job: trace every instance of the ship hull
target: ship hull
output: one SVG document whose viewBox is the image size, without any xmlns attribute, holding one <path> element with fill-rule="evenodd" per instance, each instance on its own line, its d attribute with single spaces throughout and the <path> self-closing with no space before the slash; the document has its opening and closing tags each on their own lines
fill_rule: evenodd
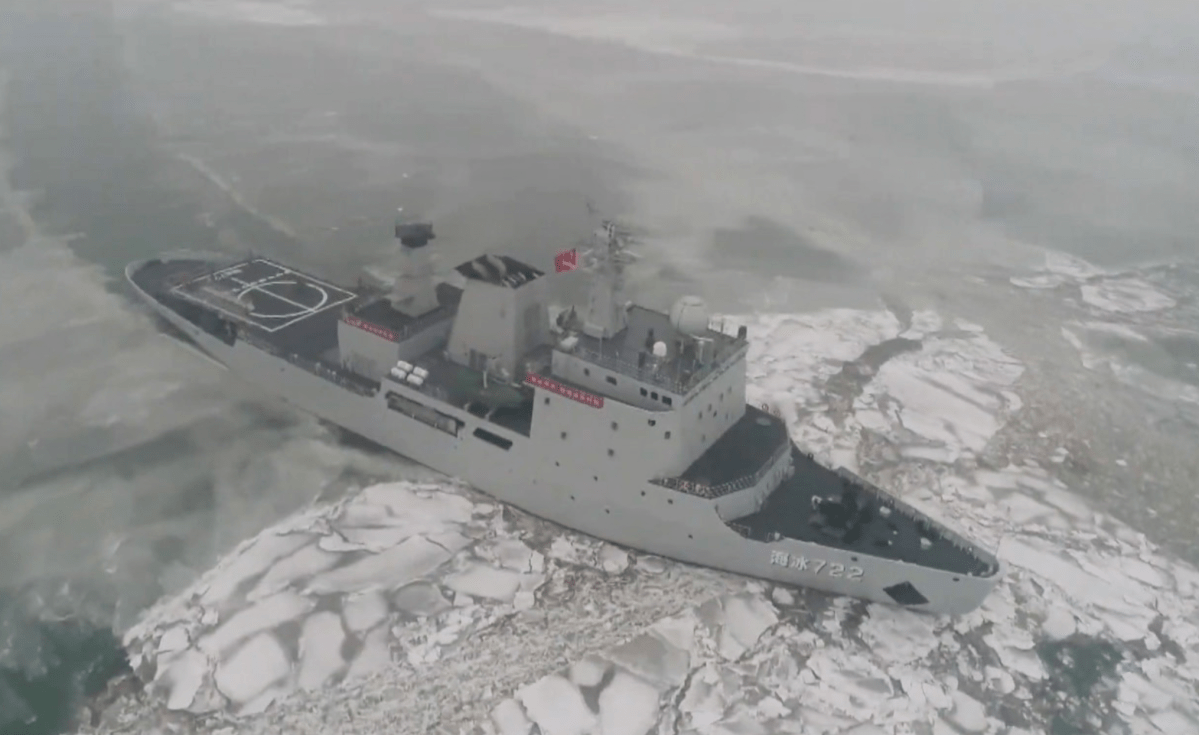
<svg viewBox="0 0 1199 735">
<path fill-rule="evenodd" d="M 130 277 L 130 282 L 150 307 L 212 358 L 246 382 L 301 409 L 448 476 L 457 477 L 498 500 L 549 521 L 616 544 L 690 563 L 757 578 L 895 605 L 894 587 L 906 584 L 917 589 L 926 602 L 912 606 L 927 612 L 961 614 L 977 608 L 1002 575 L 972 576 L 788 538 L 766 541 L 750 539 L 730 526 L 716 501 L 649 482 L 604 478 L 600 469 L 578 454 L 561 453 L 450 405 L 437 407 L 463 423 L 456 436 L 388 408 L 385 388 L 373 396 L 354 391 L 239 339 L 230 344 L 211 335 L 147 293 Z M 787 469 L 785 454 L 756 484 L 742 493 L 764 495 Z M 471 433 L 480 426 L 512 443 L 505 449 L 474 439 Z"/>
</svg>

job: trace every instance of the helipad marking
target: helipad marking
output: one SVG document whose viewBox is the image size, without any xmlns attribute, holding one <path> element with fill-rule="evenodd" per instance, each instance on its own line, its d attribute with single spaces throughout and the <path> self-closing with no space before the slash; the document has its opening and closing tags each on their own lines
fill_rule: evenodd
<svg viewBox="0 0 1199 735">
<path fill-rule="evenodd" d="M 269 333 L 277 332 L 312 316 L 352 301 L 357 294 L 264 259 L 256 259 L 225 268 L 176 287 L 177 294 L 240 322 L 250 321 L 253 325 Z M 184 289 L 206 279 L 215 282 L 230 281 L 238 287 L 229 295 L 253 309 L 253 304 L 246 298 L 248 294 L 256 293 L 292 307 L 292 311 L 281 313 L 264 313 L 260 311 L 249 311 L 245 314 L 236 314 L 201 296 Z M 303 286 L 317 293 L 313 304 L 305 304 L 271 290 L 270 286 Z M 245 281 L 241 276 L 264 267 L 270 269 L 267 275 Z"/>
</svg>

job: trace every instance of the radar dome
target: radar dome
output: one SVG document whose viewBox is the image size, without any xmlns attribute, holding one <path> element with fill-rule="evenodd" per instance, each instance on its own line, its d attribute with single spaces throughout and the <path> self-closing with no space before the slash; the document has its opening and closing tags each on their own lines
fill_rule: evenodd
<svg viewBox="0 0 1199 735">
<path fill-rule="evenodd" d="M 668 351 L 666 343 L 661 341 L 658 341 L 653 345 L 652 350 L 654 358 L 662 359 L 666 357 Z"/>
<path fill-rule="evenodd" d="M 670 315 L 671 323 L 680 333 L 690 336 L 698 336 L 705 333 L 709 325 L 709 315 L 704 301 L 696 296 L 683 296 L 676 301 L 671 310 Z"/>
</svg>

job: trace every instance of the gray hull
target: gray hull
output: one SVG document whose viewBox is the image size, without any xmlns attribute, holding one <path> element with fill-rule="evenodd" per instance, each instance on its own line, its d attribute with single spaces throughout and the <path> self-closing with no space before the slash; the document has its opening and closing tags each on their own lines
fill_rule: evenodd
<svg viewBox="0 0 1199 735">
<path fill-rule="evenodd" d="M 687 562 L 764 579 L 890 604 L 904 604 L 931 612 L 961 614 L 977 608 L 1003 573 L 999 562 L 986 575 L 943 569 L 847 548 L 758 531 L 737 521 L 757 511 L 786 475 L 795 475 L 791 451 L 771 458 L 753 482 L 715 499 L 681 491 L 643 477 L 631 476 L 623 463 L 615 463 L 515 432 L 452 405 L 439 406 L 437 411 L 462 423 L 454 434 L 389 407 L 387 396 L 420 395 L 410 386 L 384 378 L 379 392 L 354 390 L 307 366 L 288 361 L 246 339 L 220 339 L 160 301 L 138 284 L 136 263 L 129 268 L 130 282 L 147 303 L 161 316 L 238 377 L 272 395 L 442 473 L 459 478 L 499 500 L 550 521 L 617 544 Z M 476 429 L 485 431 L 494 441 L 479 441 Z M 903 598 L 913 590 L 915 599 Z"/>
</svg>

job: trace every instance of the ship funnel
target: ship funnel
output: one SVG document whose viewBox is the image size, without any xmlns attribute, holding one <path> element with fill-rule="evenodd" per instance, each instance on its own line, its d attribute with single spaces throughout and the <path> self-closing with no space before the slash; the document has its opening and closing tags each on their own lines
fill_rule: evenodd
<svg viewBox="0 0 1199 735">
<path fill-rule="evenodd" d="M 390 298 L 393 308 L 411 317 L 419 316 L 436 308 L 438 304 L 433 276 L 433 264 L 426 247 L 435 236 L 432 225 L 427 223 L 408 223 L 403 220 L 403 213 L 401 209 L 395 222 L 395 236 L 401 243 L 399 270 Z"/>
<path fill-rule="evenodd" d="M 404 247 L 415 249 L 424 247 L 435 238 L 432 225 L 428 223 L 405 223 L 398 217 L 395 226 L 395 236 Z"/>
</svg>

